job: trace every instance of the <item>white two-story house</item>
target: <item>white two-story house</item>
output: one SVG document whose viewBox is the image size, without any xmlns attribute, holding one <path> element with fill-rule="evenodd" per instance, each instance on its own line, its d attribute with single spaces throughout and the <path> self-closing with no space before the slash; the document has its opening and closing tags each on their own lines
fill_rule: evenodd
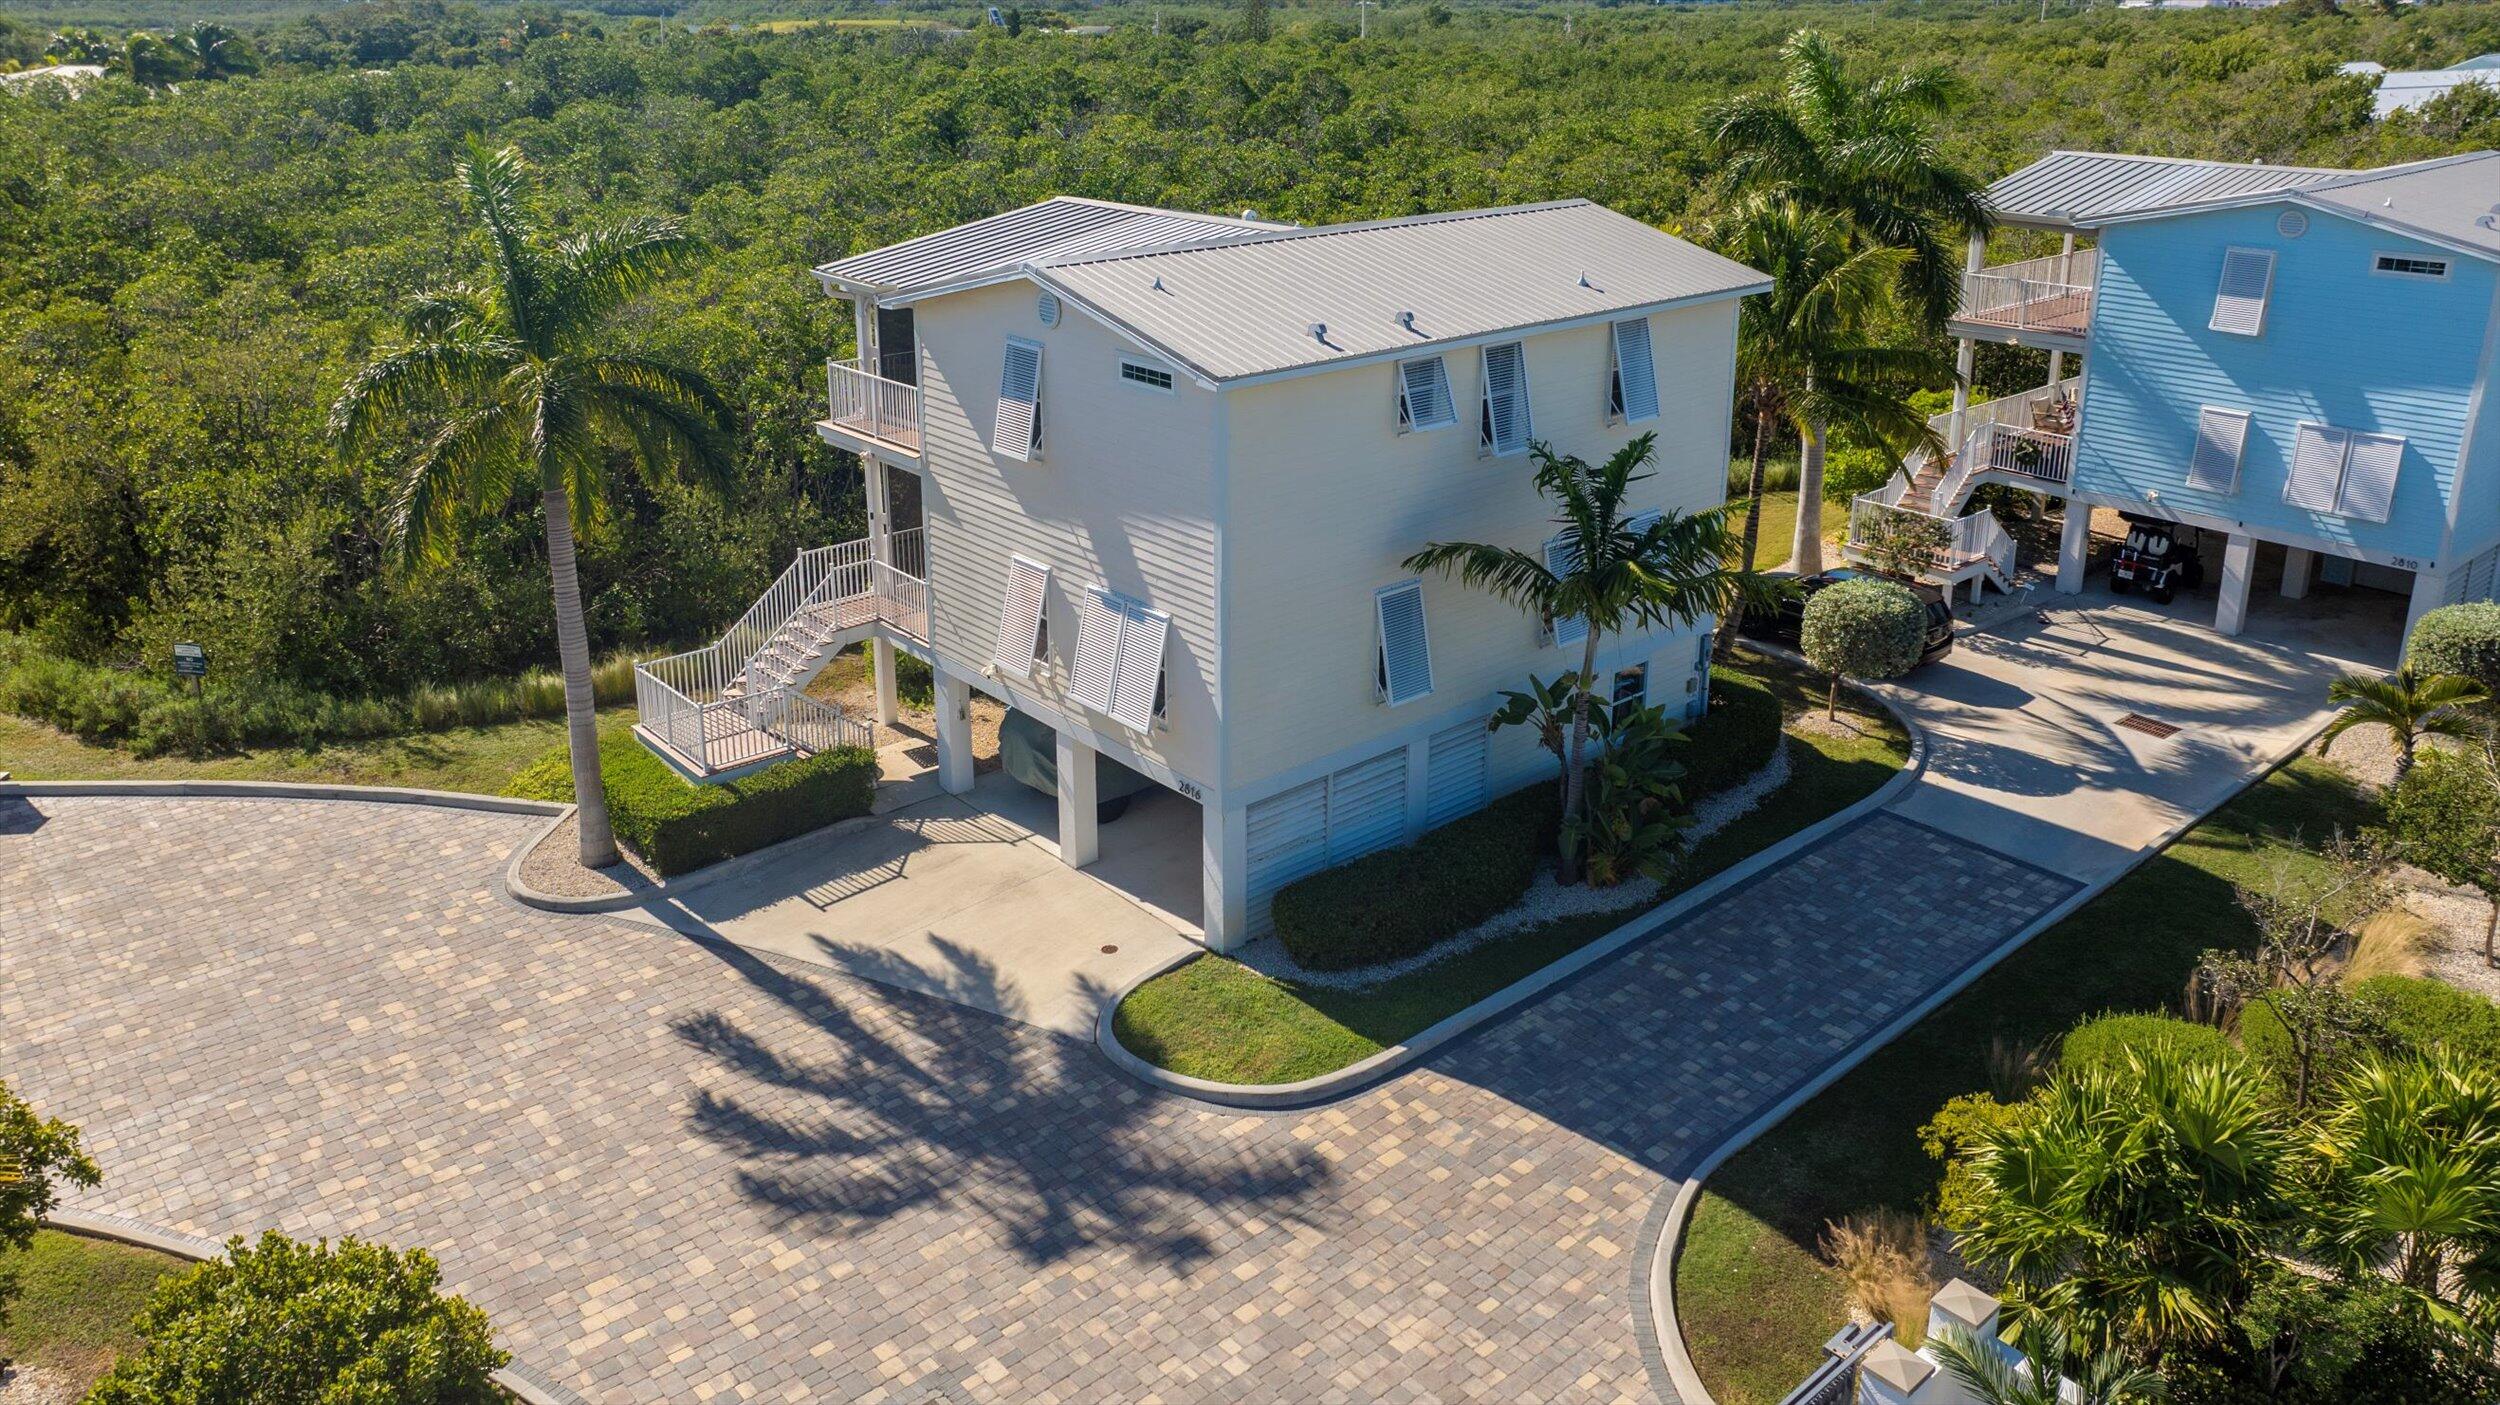
<svg viewBox="0 0 2500 1405">
<path fill-rule="evenodd" d="M 1122 839 L 1095 819 L 1094 757 L 1106 754 L 1200 806 L 1205 937 L 1220 950 L 1263 931 L 1269 898 L 1290 880 L 1416 836 L 1552 769 L 1526 733 L 1485 728 L 1501 692 L 1576 667 L 1582 636 L 1573 621 L 1541 621 L 1446 578 L 1417 579 L 1400 562 L 1432 540 L 1488 540 L 1536 549 L 1558 530 L 1533 487 L 1532 442 L 1597 461 L 1637 434 L 1656 434 L 1655 472 L 1634 490 L 1643 509 L 1702 509 L 1724 499 L 1738 299 L 1768 286 L 1760 274 L 1584 200 L 1309 229 L 1061 198 L 845 259 L 816 271 L 827 291 L 856 303 L 861 357 L 834 366 L 824 436 L 868 464 L 872 537 L 777 588 L 852 602 L 774 664 L 770 630 L 752 630 L 755 663 L 717 662 L 715 690 L 753 699 L 805 664 L 786 660 L 863 634 L 876 640 L 882 706 L 891 707 L 891 648 L 925 656 L 936 673 L 939 783 L 957 793 L 972 786 L 968 701 L 975 688 L 1047 723 L 1058 736 L 1059 850 L 1079 867 Z M 1604 639 L 1601 674 L 1614 697 L 1697 710 L 1706 684 L 1707 632 L 1700 630 Z M 734 747 L 767 748 L 729 721 Z M 689 772 L 722 769 L 676 749 Z M 701 751 L 700 721 L 679 730 Z"/>
</svg>

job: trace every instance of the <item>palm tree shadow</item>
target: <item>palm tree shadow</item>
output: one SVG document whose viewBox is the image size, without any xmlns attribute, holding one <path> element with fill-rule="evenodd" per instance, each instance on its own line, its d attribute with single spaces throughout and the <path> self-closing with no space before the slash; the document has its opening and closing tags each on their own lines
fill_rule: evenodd
<svg viewBox="0 0 2500 1405">
<path fill-rule="evenodd" d="M 944 1000 L 901 991 L 845 992 L 738 948 L 706 945 L 779 1007 L 749 1020 L 716 1009 L 678 1019 L 672 1031 L 722 1075 L 697 1094 L 687 1120 L 695 1133 L 739 1156 L 738 1188 L 781 1224 L 851 1234 L 917 1210 L 972 1211 L 1030 1264 L 1053 1263 L 1098 1247 L 1129 1251 L 1184 1275 L 1214 1255 L 1218 1229 L 1250 1218 L 1312 1225 L 1334 1172 L 1308 1147 L 1274 1150 L 1216 1132 L 1220 1121 L 1120 1080 L 1080 1042 Z M 996 987 L 999 975 L 986 959 L 957 947 L 946 954 L 967 988 Z"/>
</svg>

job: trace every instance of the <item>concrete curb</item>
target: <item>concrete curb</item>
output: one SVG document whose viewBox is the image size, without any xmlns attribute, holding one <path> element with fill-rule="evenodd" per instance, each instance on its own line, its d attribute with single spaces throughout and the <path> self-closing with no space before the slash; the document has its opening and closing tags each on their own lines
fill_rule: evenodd
<svg viewBox="0 0 2500 1405">
<path fill-rule="evenodd" d="M 1925 733 L 1888 696 L 1866 689 L 1910 737 L 1910 753 L 1899 771 L 1871 794 L 1636 917 L 1619 928 L 1397 1044 L 1342 1069 L 1293 1083 L 1270 1085 L 1233 1084 L 1195 1078 L 1159 1068 L 1124 1048 L 1114 1032 L 1115 1011 L 1136 989 L 1201 954 L 1185 952 L 1131 982 L 1104 1005 L 1096 1021 L 1096 1044 L 1114 1067 L 1157 1088 L 1219 1106 L 1255 1110 L 1298 1110 L 1343 1098 L 1394 1075 L 1455 1038 L 1534 999 L 1668 927 L 1764 871 L 1842 829 L 1888 806 L 1924 772 L 1929 749 Z"/>
<path fill-rule="evenodd" d="M 189 780 L 177 781 L 0 781 L 0 797 L 35 796 L 232 798 L 343 801 L 424 806 L 521 815 L 551 815 L 560 818 L 570 806 L 516 798 L 408 788 L 285 782 Z"/>
<path fill-rule="evenodd" d="M 1708 1176 L 1736 1154 L 2044 932 L 2059 923 L 2174 844 L 2180 837 L 2305 751 L 2327 722 L 2324 717 L 2298 741 L 2272 756 L 2248 783 L 2205 810 L 2179 820 L 2142 848 L 2123 867 L 2097 883 L 2086 884 L 1851 1047 L 1701 1157 L 1674 1188 L 1649 1267 L 1649 1322 L 1673 1390 L 1665 1398 L 1686 1405 L 1716 1405 L 1689 1356 L 1675 1308 L 1674 1268 L 1691 1214 Z"/>
<path fill-rule="evenodd" d="M 650 888 L 598 898 L 573 898 L 547 893 L 526 883 L 521 872 L 528 857 L 575 811 L 573 804 L 559 805 L 551 819 L 514 851 L 502 877 L 506 896 L 526 906 L 560 914 L 594 914 L 626 911 L 665 903 L 772 861 L 803 844 L 822 841 L 861 830 L 886 818 L 889 812 L 855 816 L 676 877 L 659 879 Z"/>
<path fill-rule="evenodd" d="M 102 1212 L 56 1209 L 43 1220 L 48 1227 L 84 1236 L 124 1243 L 195 1261 L 221 1257 L 225 1251 L 223 1244 L 203 1237 L 158 1226 L 126 1216 Z M 524 1405 L 589 1405 L 585 1398 L 567 1387 L 544 1380 L 516 1362 L 496 1371 L 492 1380 Z"/>
</svg>

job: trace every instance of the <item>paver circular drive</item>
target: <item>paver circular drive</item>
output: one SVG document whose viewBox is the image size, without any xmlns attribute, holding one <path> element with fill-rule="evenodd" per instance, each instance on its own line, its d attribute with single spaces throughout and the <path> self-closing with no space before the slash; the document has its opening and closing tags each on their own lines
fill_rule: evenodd
<svg viewBox="0 0 2500 1405">
<path fill-rule="evenodd" d="M 525 1365 L 598 1401 L 1606 1401 L 1656 1398 L 1637 1340 L 1636 1239 L 1655 1194 L 1683 1161 L 2067 889 L 2061 882 L 1885 815 L 1855 827 L 1578 982 L 1351 1102 L 1284 1117 L 1216 1113 L 1121 1080 L 1084 1044 L 921 998 L 635 925 L 525 911 L 493 895 L 496 873 L 536 819 L 345 802 L 0 797 L 0 1079 L 83 1127 L 108 1179 L 77 1204 L 203 1234 L 352 1232 L 432 1248 Z"/>
</svg>

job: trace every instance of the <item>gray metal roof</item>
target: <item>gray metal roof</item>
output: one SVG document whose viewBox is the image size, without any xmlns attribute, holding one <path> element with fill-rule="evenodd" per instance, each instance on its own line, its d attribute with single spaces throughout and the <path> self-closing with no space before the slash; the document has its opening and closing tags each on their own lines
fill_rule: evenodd
<svg viewBox="0 0 2500 1405">
<path fill-rule="evenodd" d="M 1038 262 L 1032 276 L 1213 380 L 1226 380 L 1394 353 L 1640 308 L 1762 291 L 1770 281 L 1758 272 L 1596 204 L 1574 200 L 1252 236 L 1193 248 Z"/>
<path fill-rule="evenodd" d="M 2500 152 L 2483 151 L 2365 172 L 2299 193 L 2299 202 L 2482 256 L 2500 258 L 2500 177 Z"/>
<path fill-rule="evenodd" d="M 1291 227 L 1272 222 L 1215 216 L 1063 196 L 841 259 L 814 270 L 819 277 L 844 287 L 882 294 L 898 294 L 1010 273 L 1028 261 L 1126 249 L 1156 248 Z"/>
<path fill-rule="evenodd" d="M 2060 228 L 2088 228 L 2103 219 L 2313 185 L 2355 174 L 2345 170 L 2090 152 L 2055 151 L 1990 185 L 1985 197 L 1990 207 L 2004 222 Z"/>
</svg>

